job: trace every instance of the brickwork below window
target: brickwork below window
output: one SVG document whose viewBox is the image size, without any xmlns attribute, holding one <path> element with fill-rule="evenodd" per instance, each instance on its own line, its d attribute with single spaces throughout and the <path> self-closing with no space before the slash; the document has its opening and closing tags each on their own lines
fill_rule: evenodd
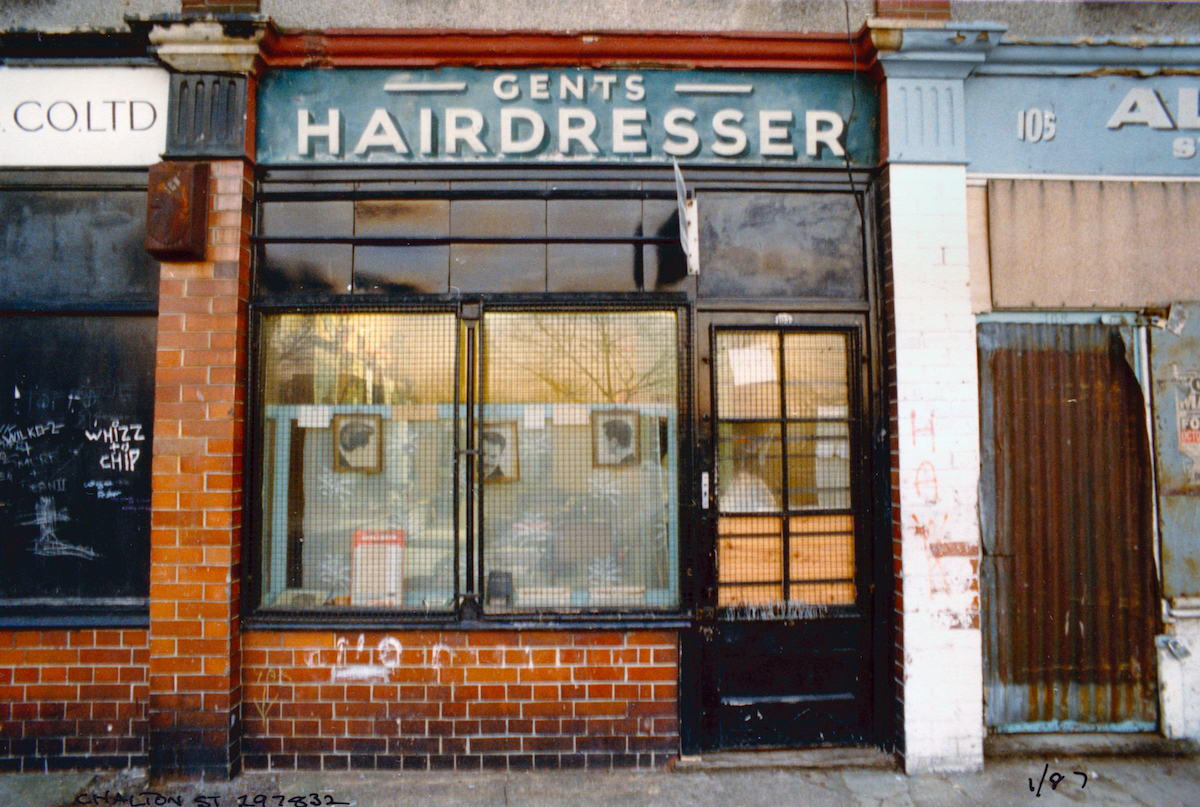
<svg viewBox="0 0 1200 807">
<path fill-rule="evenodd" d="M 62 631 L 0 631 L 0 771 L 34 773 L 58 770 L 119 769 L 147 765 L 148 647 L 146 630 L 110 630 Z"/>
<path fill-rule="evenodd" d="M 651 768 L 663 766 L 678 754 L 678 642 L 674 632 L 450 631 L 371 633 L 295 632 L 253 632 L 243 636 L 244 767 L 277 770 L 414 769 L 497 770 Z"/>
</svg>

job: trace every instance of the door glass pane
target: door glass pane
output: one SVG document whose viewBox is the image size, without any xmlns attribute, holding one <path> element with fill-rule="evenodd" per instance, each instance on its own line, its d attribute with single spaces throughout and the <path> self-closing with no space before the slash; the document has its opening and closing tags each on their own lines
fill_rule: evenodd
<svg viewBox="0 0 1200 807">
<path fill-rule="evenodd" d="M 780 409 L 779 378 L 780 374 L 779 339 L 777 332 L 734 331 L 718 333 L 714 362 L 716 374 L 717 408 L 722 420 L 757 418 L 778 418 Z"/>
<path fill-rule="evenodd" d="M 333 607 L 450 610 L 454 597 L 452 465 L 456 319 L 449 313 L 280 315 L 265 319 L 261 338 L 263 413 L 265 417 L 262 546 L 262 605 L 268 607 Z"/>
<path fill-rule="evenodd" d="M 855 603 L 854 520 L 851 513 L 827 513 L 851 508 L 849 338 L 845 333 L 729 330 L 716 333 L 715 383 L 717 403 L 715 439 L 716 500 L 719 513 L 717 551 L 718 604 L 745 614 L 744 608 L 773 607 L 753 613 L 790 614 L 789 606 L 825 606 Z M 823 514 L 782 518 L 747 517 L 748 513 L 798 513 L 824 510 Z"/>
<path fill-rule="evenodd" d="M 677 560 L 678 352 L 676 316 L 673 312 L 494 312 L 484 316 L 484 366 L 479 438 L 486 609 L 492 612 L 539 609 L 568 610 L 672 607 L 678 602 Z"/>
<path fill-rule="evenodd" d="M 789 509 L 844 509 L 850 507 L 850 486 L 848 422 L 844 421 L 789 422 L 788 435 Z"/>
<path fill-rule="evenodd" d="M 786 392 L 787 417 L 792 418 L 829 418 L 833 412 L 844 418 L 848 407 L 847 356 L 848 339 L 845 334 L 829 333 L 786 333 L 784 337 L 785 374 L 787 379 Z"/>
<path fill-rule="evenodd" d="M 722 422 L 718 424 L 717 443 L 717 502 L 721 512 L 776 512 L 781 509 L 783 498 L 782 460 L 780 434 L 780 424 L 755 422 Z"/>
</svg>

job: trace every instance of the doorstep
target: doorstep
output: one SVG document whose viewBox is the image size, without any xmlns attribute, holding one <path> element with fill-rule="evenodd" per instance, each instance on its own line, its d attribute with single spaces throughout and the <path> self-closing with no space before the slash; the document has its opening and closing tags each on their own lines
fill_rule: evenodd
<svg viewBox="0 0 1200 807">
<path fill-rule="evenodd" d="M 682 757 L 672 766 L 672 770 L 679 772 L 695 772 L 719 770 L 801 768 L 868 768 L 892 770 L 899 770 L 895 755 L 875 748 L 835 747 L 809 749 L 725 751 Z"/>
<path fill-rule="evenodd" d="M 984 741 L 984 758 L 1001 758 L 1044 757 L 1048 755 L 1075 757 L 1099 756 L 1188 756 L 1200 753 L 1200 744 L 1193 740 L 1169 739 L 1154 733 L 1080 733 L 991 734 Z"/>
</svg>

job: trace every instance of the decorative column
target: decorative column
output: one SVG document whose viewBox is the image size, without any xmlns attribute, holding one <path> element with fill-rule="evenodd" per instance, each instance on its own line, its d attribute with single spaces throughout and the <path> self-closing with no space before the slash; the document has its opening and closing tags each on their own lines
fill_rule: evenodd
<svg viewBox="0 0 1200 807">
<path fill-rule="evenodd" d="M 151 763 L 157 773 L 230 777 L 241 765 L 241 722 L 240 569 L 242 546 L 248 305 L 251 267 L 250 229 L 253 186 L 252 147 L 252 77 L 266 23 L 241 16 L 227 29 L 220 20 L 153 22 L 150 38 L 162 60 L 180 73 L 173 74 L 167 161 L 152 168 L 148 224 L 151 247 L 161 259 L 155 422 L 154 470 L 151 549 L 150 680 L 149 706 Z"/>
<path fill-rule="evenodd" d="M 979 588 L 980 526 L 977 506 L 980 466 L 976 338 L 969 283 L 963 94 L 964 79 L 995 45 L 1002 30 L 994 26 L 954 26 L 871 29 L 886 76 L 885 260 L 892 446 L 893 545 L 896 570 L 896 673 L 905 767 L 909 773 L 979 770 L 982 766 L 984 730 Z"/>
</svg>

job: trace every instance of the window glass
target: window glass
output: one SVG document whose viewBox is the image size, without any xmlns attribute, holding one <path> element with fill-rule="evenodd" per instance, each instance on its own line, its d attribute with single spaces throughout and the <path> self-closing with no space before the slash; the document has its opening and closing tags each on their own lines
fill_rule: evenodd
<svg viewBox="0 0 1200 807">
<path fill-rule="evenodd" d="M 145 250 L 146 191 L 104 190 L 42 190 L 8 189 L 0 192 L 0 302 L 52 301 L 58 304 L 86 304 L 94 302 L 135 302 L 158 304 L 158 265 Z"/>
<path fill-rule="evenodd" d="M 546 287 L 546 264 L 547 246 L 543 244 L 455 243 L 450 246 L 450 285 L 462 293 L 496 291 L 523 292 L 543 292 Z"/>
<path fill-rule="evenodd" d="M 345 237 L 354 234 L 354 206 L 351 201 L 326 201 L 266 202 L 260 206 L 259 231 L 264 236 L 294 237 Z"/>
<path fill-rule="evenodd" d="M 697 201 L 701 258 L 700 295 L 710 297 L 785 297 L 852 300 L 865 300 L 866 292 L 862 253 L 862 226 L 854 198 L 850 194 L 762 192 L 701 192 Z"/>
<path fill-rule="evenodd" d="M 676 314 L 657 312 L 486 312 L 482 318 L 478 386 L 465 385 L 467 362 L 458 344 L 472 338 L 453 313 L 419 312 L 290 314 L 265 317 L 261 331 L 261 386 L 263 399 L 261 607 L 292 609 L 371 609 L 449 613 L 458 593 L 481 592 L 488 613 L 674 608 L 678 606 L 678 348 Z M 472 445 L 476 490 L 466 491 L 467 474 L 454 475 L 454 450 Z M 469 562 L 465 502 L 476 501 L 474 564 Z M 454 403 L 475 388 L 475 435 L 466 434 L 466 411 Z M 455 490 L 464 509 L 454 516 Z"/>
<path fill-rule="evenodd" d="M 352 247 L 348 244 L 320 243 L 268 243 L 261 246 L 256 292 L 260 295 L 295 293 L 324 293 L 341 294 L 348 293 L 351 288 Z"/>
<path fill-rule="evenodd" d="M 638 608 L 670 607 L 677 604 L 678 503 L 676 478 L 678 434 L 677 322 L 671 312 L 581 313 L 493 313 L 484 317 L 484 388 L 480 431 L 484 562 L 488 611 Z"/>
<path fill-rule="evenodd" d="M 392 247 L 386 246 L 355 246 L 354 251 L 354 292 L 395 293 L 413 294 L 418 293 L 440 294 L 448 292 L 448 272 L 450 247 L 445 245 Z"/>
<path fill-rule="evenodd" d="M 265 320 L 262 339 L 265 435 L 263 487 L 262 606 L 448 610 L 453 606 L 455 537 L 452 507 L 456 328 L 454 315 L 437 313 L 281 315 Z"/>
<path fill-rule="evenodd" d="M 635 244 L 547 244 L 547 289 L 552 292 L 627 292 L 640 291 L 646 288 L 645 269 L 641 254 L 643 247 Z"/>
</svg>

